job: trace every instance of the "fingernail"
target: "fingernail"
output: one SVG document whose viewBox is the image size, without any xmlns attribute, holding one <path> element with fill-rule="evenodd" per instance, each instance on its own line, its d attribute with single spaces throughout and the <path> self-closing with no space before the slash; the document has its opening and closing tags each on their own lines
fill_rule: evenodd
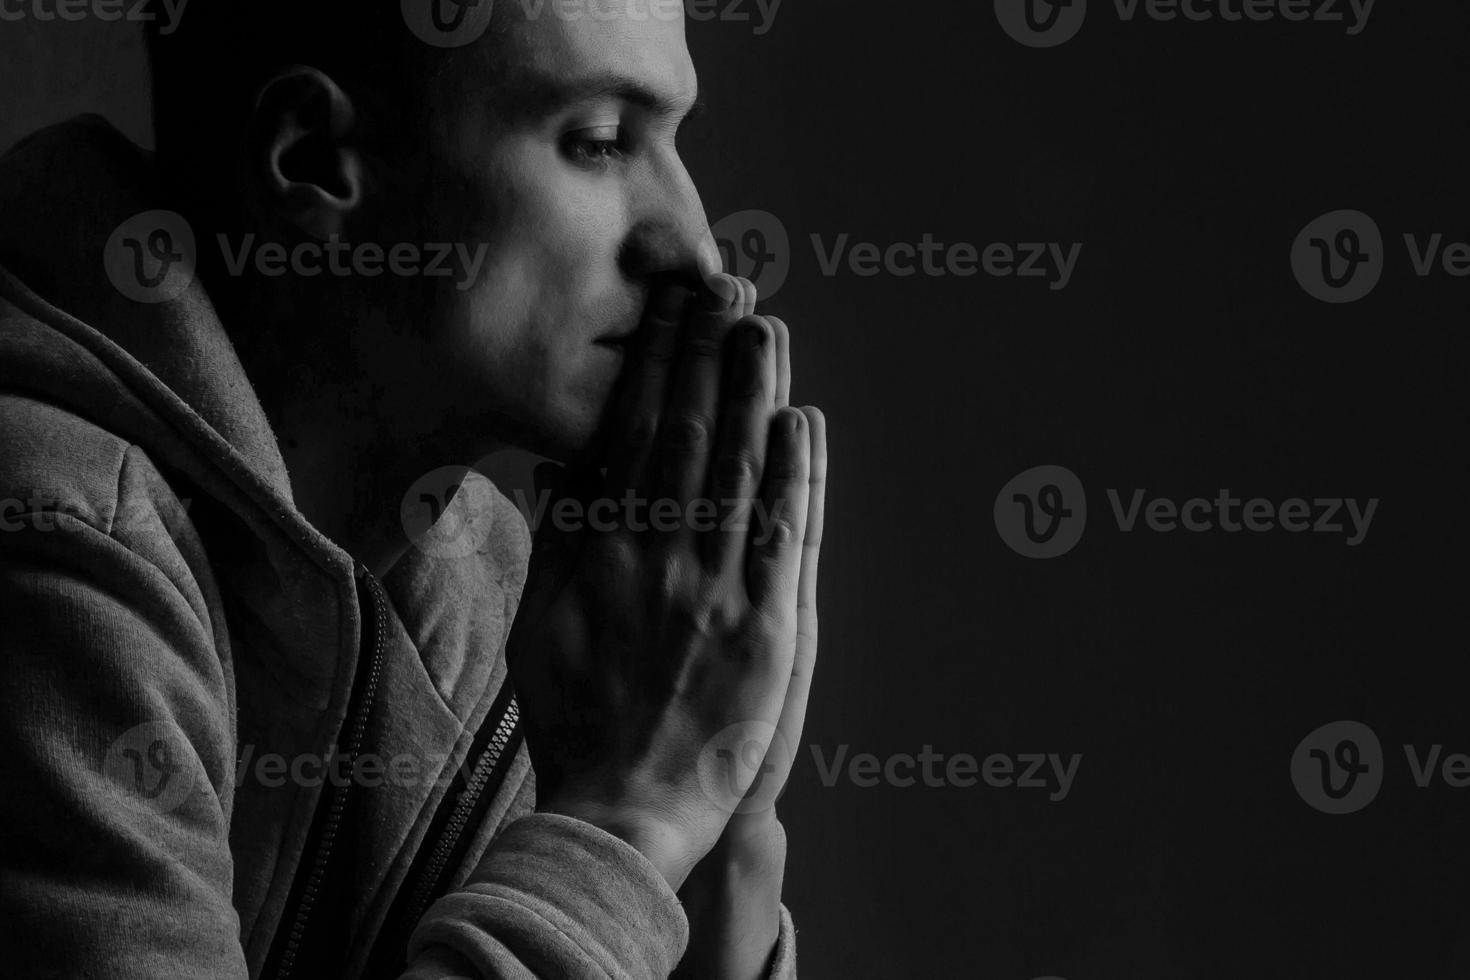
<svg viewBox="0 0 1470 980">
<path fill-rule="evenodd" d="M 744 326 L 743 342 L 750 348 L 759 348 L 764 344 L 768 335 L 768 329 L 764 322 L 757 320 L 750 320 Z"/>
<path fill-rule="evenodd" d="M 706 282 L 707 291 L 703 297 L 704 308 L 709 312 L 720 312 L 729 308 L 738 296 L 739 292 L 737 285 L 730 277 L 722 274 L 714 277 Z"/>
</svg>

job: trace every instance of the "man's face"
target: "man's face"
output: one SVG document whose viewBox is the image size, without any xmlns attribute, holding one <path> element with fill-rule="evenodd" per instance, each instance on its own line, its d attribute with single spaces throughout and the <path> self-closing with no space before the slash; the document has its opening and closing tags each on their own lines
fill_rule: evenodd
<svg viewBox="0 0 1470 980">
<path fill-rule="evenodd" d="M 484 261 L 473 281 L 441 280 L 417 340 L 428 344 L 422 361 L 420 424 L 434 427 L 439 412 L 450 430 L 497 427 L 496 435 L 546 455 L 567 458 L 590 444 L 625 359 L 623 345 L 639 325 L 653 284 L 669 276 L 695 282 L 718 270 L 718 257 L 698 195 L 677 153 L 674 137 L 695 103 L 698 83 L 685 43 L 682 15 L 608 16 L 601 8 L 626 8 L 623 4 L 588 4 L 579 17 L 567 19 L 549 2 L 530 20 L 517 4 L 504 4 L 493 36 L 458 54 L 433 92 L 428 154 L 433 177 L 421 226 L 472 250 L 485 243 Z"/>
</svg>

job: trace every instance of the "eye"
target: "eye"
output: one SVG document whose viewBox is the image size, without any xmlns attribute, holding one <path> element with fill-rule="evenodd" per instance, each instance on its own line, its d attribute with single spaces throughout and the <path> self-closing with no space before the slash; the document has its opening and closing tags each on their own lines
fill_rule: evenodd
<svg viewBox="0 0 1470 980">
<path fill-rule="evenodd" d="M 614 125 L 590 128 L 576 131 L 567 135 L 563 142 L 563 150 L 573 162 L 583 165 L 596 167 L 605 166 L 623 157 L 628 151 L 626 135 L 623 127 Z"/>
</svg>

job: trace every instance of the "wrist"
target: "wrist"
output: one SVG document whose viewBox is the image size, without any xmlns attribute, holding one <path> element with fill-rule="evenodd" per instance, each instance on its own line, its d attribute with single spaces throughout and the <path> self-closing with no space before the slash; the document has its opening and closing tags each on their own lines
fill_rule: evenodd
<svg viewBox="0 0 1470 980">
<path fill-rule="evenodd" d="M 778 894 L 784 871 L 787 853 L 787 838 L 784 828 L 772 809 L 750 814 L 736 814 L 730 820 L 715 846 L 707 857 L 708 863 L 720 866 L 726 878 L 736 881 L 773 880 Z"/>
<path fill-rule="evenodd" d="M 770 958 L 779 941 L 781 926 L 781 899 L 787 843 L 784 829 L 771 810 L 758 814 L 736 814 L 715 846 L 696 867 L 679 895 L 690 921 L 691 943 L 679 970 L 673 975 L 678 980 L 743 980 L 765 977 Z"/>
<path fill-rule="evenodd" d="M 580 820 L 621 839 L 643 855 L 666 881 L 672 890 L 678 891 L 699 859 L 686 835 L 668 821 L 655 818 L 640 810 L 590 801 L 553 799 L 537 809 L 543 812 L 554 813 Z"/>
</svg>

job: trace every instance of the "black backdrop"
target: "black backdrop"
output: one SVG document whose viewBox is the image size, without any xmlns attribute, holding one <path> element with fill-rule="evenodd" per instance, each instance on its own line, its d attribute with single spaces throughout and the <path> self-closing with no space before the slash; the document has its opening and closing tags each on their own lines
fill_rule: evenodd
<svg viewBox="0 0 1470 980">
<path fill-rule="evenodd" d="M 1113 3 L 1094 0 L 1077 37 L 1050 49 L 1028 48 L 1005 34 L 989 1 L 786 0 L 764 35 L 736 19 L 694 25 L 689 33 L 711 114 L 692 134 L 688 156 L 712 218 L 751 208 L 770 212 L 790 236 L 790 276 L 769 305 L 794 327 L 799 399 L 824 406 L 832 424 L 833 478 L 823 580 L 823 657 L 801 759 L 782 807 L 792 842 L 786 896 L 798 919 L 803 977 L 1157 978 L 1470 976 L 1470 788 L 1417 787 L 1403 747 L 1470 753 L 1465 667 L 1465 320 L 1470 278 L 1415 275 L 1402 236 L 1470 242 L 1465 189 L 1467 7 L 1453 2 L 1381 3 L 1356 37 L 1345 23 L 1123 21 Z M 139 50 L 126 25 L 0 25 L 5 143 L 42 121 L 94 106 L 146 140 Z M 1343 534 L 1120 531 L 1105 490 L 1151 497 L 1379 498 L 1372 526 L 1356 547 Z M 1075 273 L 1064 290 L 1024 278 L 824 274 L 812 241 L 917 242 L 927 233 L 943 243 L 1082 242 Z M 825 787 L 810 746 L 823 754 L 1030 754 L 1082 755 L 1066 799 L 1022 787 L 856 785 L 846 773 Z M 1388 249 L 1382 282 L 1358 303 L 1332 305 L 1309 296 L 1292 274 L 1291 245 L 1312 218 L 1347 207 L 1372 215 Z M 998 536 L 991 508 L 1007 480 L 1042 463 L 1067 467 L 1087 489 L 1088 528 L 1074 550 L 1048 561 L 1019 556 Z M 1323 814 L 1292 786 L 1292 753 L 1314 728 L 1350 718 L 1382 740 L 1381 791 L 1355 814 Z"/>
</svg>

